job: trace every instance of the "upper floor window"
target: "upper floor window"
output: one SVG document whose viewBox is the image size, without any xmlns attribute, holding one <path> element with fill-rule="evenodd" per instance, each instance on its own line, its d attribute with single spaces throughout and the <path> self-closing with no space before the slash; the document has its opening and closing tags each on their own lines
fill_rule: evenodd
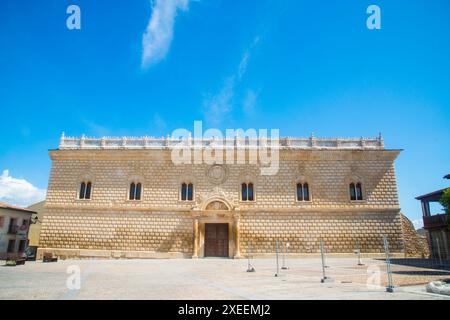
<svg viewBox="0 0 450 320">
<path fill-rule="evenodd" d="M 137 183 L 133 182 L 130 184 L 129 195 L 129 200 L 141 200 L 142 185 L 141 183 Z"/>
<path fill-rule="evenodd" d="M 310 201 L 310 192 L 308 183 L 298 183 L 296 188 L 297 200 L 298 201 Z"/>
<path fill-rule="evenodd" d="M 1 216 L 0 217 L 0 227 L 1 229 L 4 225 L 5 217 Z"/>
<path fill-rule="evenodd" d="M 363 200 L 362 190 L 362 186 L 361 183 L 355 183 L 351 182 L 349 186 L 350 198 L 351 201 Z"/>
<path fill-rule="evenodd" d="M 91 197 L 91 192 L 92 186 L 91 182 L 82 182 L 80 186 L 79 197 L 79 199 L 90 199 Z"/>
<path fill-rule="evenodd" d="M 191 183 L 182 183 L 181 188 L 181 200 L 184 201 L 192 201 L 193 199 L 193 184 Z"/>
<path fill-rule="evenodd" d="M 254 201 L 254 187 L 253 183 L 242 183 L 241 188 L 241 200 L 244 201 Z"/>
</svg>

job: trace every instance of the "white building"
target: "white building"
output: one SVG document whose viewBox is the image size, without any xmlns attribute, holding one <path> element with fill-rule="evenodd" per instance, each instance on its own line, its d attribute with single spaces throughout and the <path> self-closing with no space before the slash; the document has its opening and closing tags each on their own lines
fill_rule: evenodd
<svg viewBox="0 0 450 320">
<path fill-rule="evenodd" d="M 31 217 L 36 212 L 15 206 L 0 201 L 0 258 L 5 259 L 7 255 L 12 256 L 23 253 L 27 247 L 28 243 L 28 234 Z"/>
</svg>

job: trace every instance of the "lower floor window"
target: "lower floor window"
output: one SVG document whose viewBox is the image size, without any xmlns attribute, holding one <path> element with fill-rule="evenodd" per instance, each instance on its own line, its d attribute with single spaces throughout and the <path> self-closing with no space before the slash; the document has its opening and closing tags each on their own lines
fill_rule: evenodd
<svg viewBox="0 0 450 320">
<path fill-rule="evenodd" d="M 8 241 L 7 253 L 13 253 L 15 249 L 15 240 L 12 239 Z"/>
<path fill-rule="evenodd" d="M 27 240 L 20 240 L 19 245 L 18 252 L 24 252 L 26 248 Z"/>
</svg>

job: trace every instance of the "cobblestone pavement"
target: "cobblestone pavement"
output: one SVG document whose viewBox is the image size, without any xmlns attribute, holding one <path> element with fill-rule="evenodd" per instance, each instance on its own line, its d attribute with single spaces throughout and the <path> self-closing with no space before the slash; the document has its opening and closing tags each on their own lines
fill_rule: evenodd
<svg viewBox="0 0 450 320">
<path fill-rule="evenodd" d="M 329 283 L 321 283 L 322 273 L 321 260 L 317 258 L 305 258 L 303 259 L 287 259 L 286 264 L 290 269 L 281 271 L 278 277 L 274 276 L 276 272 L 276 264 L 274 259 L 257 259 L 252 262 L 257 272 L 247 273 L 247 260 L 210 259 L 186 260 L 179 259 L 165 260 L 61 260 L 55 263 L 28 262 L 23 266 L 9 267 L 0 265 L 0 299 L 287 299 L 449 299 L 449 297 L 425 293 L 425 284 L 397 287 L 394 293 L 386 293 L 384 287 L 367 286 L 367 279 L 370 278 L 370 284 L 375 284 L 379 274 L 381 286 L 385 280 L 382 260 L 364 260 L 365 266 L 356 266 L 355 259 L 347 258 L 328 258 L 326 272 L 334 281 Z M 81 270 L 80 290 L 67 289 L 67 280 L 71 276 L 68 272 L 70 265 Z"/>
</svg>

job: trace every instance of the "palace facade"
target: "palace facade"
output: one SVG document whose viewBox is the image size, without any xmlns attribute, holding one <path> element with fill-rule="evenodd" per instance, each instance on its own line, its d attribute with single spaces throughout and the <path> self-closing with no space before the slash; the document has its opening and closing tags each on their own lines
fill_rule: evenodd
<svg viewBox="0 0 450 320">
<path fill-rule="evenodd" d="M 387 236 L 393 253 L 404 253 L 404 242 L 394 166 L 394 162 L 401 150 L 386 150 L 382 138 L 356 139 L 280 138 L 278 173 L 271 175 L 261 175 L 260 164 L 240 163 L 227 164 L 215 163 L 175 164 L 172 158 L 174 140 L 169 138 L 70 138 L 63 135 L 58 149 L 49 151 L 52 165 L 46 201 L 46 212 L 42 224 L 39 253 L 50 252 L 60 256 L 75 257 L 131 258 L 184 257 L 193 258 L 216 256 L 235 258 L 244 257 L 251 250 L 254 256 L 274 255 L 276 240 L 289 242 L 289 254 L 315 254 L 319 251 L 320 239 L 324 241 L 328 253 L 351 253 L 358 247 L 363 252 L 377 254 L 383 252 L 383 236 Z"/>
</svg>

